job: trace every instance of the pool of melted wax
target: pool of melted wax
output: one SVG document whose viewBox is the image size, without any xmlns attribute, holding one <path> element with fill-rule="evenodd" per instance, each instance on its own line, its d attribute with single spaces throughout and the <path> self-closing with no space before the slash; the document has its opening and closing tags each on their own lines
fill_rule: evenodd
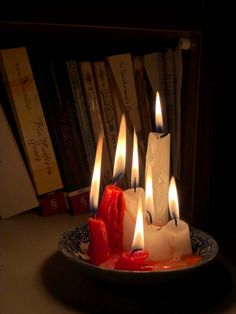
<svg viewBox="0 0 236 314">
<path fill-rule="evenodd" d="M 157 271 L 170 270 L 174 270 L 181 269 L 196 265 L 202 260 L 202 256 L 193 254 L 191 255 L 187 255 L 182 257 L 178 260 L 157 261 L 146 261 L 143 267 L 143 271 Z M 108 269 L 115 269 L 115 265 L 117 261 L 120 256 L 119 254 L 112 254 L 108 259 L 99 265 L 100 267 Z"/>
</svg>

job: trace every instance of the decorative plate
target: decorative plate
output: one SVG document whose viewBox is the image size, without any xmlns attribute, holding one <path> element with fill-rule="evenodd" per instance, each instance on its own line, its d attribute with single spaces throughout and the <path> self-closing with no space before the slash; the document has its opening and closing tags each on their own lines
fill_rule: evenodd
<svg viewBox="0 0 236 314">
<path fill-rule="evenodd" d="M 78 264 L 80 268 L 89 274 L 105 280 L 127 284 L 147 284 L 159 282 L 165 282 L 171 279 L 184 275 L 197 269 L 202 266 L 207 264 L 215 258 L 218 252 L 218 246 L 216 241 L 208 234 L 194 227 L 190 226 L 190 233 L 193 251 L 193 253 L 200 255 L 202 258 L 200 262 L 194 265 L 176 269 L 172 269 L 153 271 L 132 271 L 108 269 L 93 265 L 88 262 L 88 258 L 87 251 L 90 239 L 89 231 L 87 223 L 63 233 L 59 240 L 59 250 L 67 257 Z"/>
</svg>

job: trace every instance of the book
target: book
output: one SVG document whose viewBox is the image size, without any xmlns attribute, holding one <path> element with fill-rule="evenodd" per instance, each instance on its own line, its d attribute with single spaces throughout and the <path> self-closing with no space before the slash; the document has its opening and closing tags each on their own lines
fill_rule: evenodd
<svg viewBox="0 0 236 314">
<path fill-rule="evenodd" d="M 2 219 L 7 218 L 39 206 L 38 200 L 32 181 L 13 133 L 12 131 L 6 115 L 0 102 L 0 175 L 1 178 L 0 183 L 0 216 Z"/>
<path fill-rule="evenodd" d="M 93 171 L 95 156 L 95 144 L 92 132 L 90 123 L 88 110 L 86 106 L 81 80 L 79 73 L 77 62 L 76 60 L 67 60 L 66 63 L 69 77 L 74 101 L 75 108 L 82 137 L 83 143 L 85 150 L 91 174 Z"/>
<path fill-rule="evenodd" d="M 118 132 L 116 121 L 115 110 L 112 98 L 109 82 L 106 69 L 105 62 L 103 61 L 98 61 L 93 63 L 94 73 L 97 89 L 102 118 L 104 127 L 105 134 L 109 151 L 110 157 L 113 166 L 114 160 L 117 142 Z"/>
<path fill-rule="evenodd" d="M 50 199 L 47 203 L 47 207 L 43 207 L 44 203 L 41 203 L 41 199 L 47 198 L 47 193 L 55 192 L 55 199 L 58 196 L 57 205 L 58 212 L 66 210 L 67 206 L 63 190 L 63 186 L 57 162 L 42 107 L 28 54 L 26 47 L 20 47 L 18 48 L 4 49 L 0 51 L 0 68 L 4 84 L 6 88 L 10 103 L 27 161 L 34 186 L 39 199 L 43 214 L 47 215 L 55 212 L 55 207 L 50 209 Z"/>
<path fill-rule="evenodd" d="M 86 101 L 88 108 L 90 118 L 90 122 L 92 129 L 94 138 L 97 146 L 98 139 L 100 134 L 105 134 L 100 106 L 97 91 L 92 64 L 92 63 L 88 61 L 79 62 L 79 67 L 82 80 L 82 83 Z M 103 190 L 107 184 L 109 184 L 112 180 L 112 166 L 110 157 L 108 151 L 107 139 L 104 136 L 104 140 L 103 159 L 101 173 L 101 185 Z"/>
<path fill-rule="evenodd" d="M 171 173 L 178 179 L 180 175 L 181 144 L 181 96 L 182 74 L 182 63 L 181 48 L 179 44 L 175 49 L 171 48 L 167 48 L 166 50 L 152 53 L 144 55 L 144 65 L 148 79 L 152 87 L 153 95 L 158 90 L 160 95 L 162 110 L 164 128 L 164 132 L 170 132 L 171 136 Z"/>
<path fill-rule="evenodd" d="M 142 131 L 140 116 L 139 112 L 137 94 L 131 54 L 127 53 L 125 54 L 107 56 L 106 59 L 108 66 L 108 73 L 112 92 L 115 98 L 115 108 L 118 122 L 120 121 L 122 113 L 124 113 L 126 117 L 127 129 L 127 150 L 126 160 L 127 183 L 130 187 L 131 174 L 132 154 L 132 146 L 133 126 L 135 129 L 138 137 L 139 145 L 139 157 L 140 174 L 144 174 L 145 154 L 145 146 Z M 144 176 L 140 176 L 140 186 L 144 186 Z"/>
<path fill-rule="evenodd" d="M 65 61 L 58 60 L 56 61 L 51 61 L 47 67 L 47 81 L 48 93 L 50 100 L 44 109 L 47 117 L 48 124 L 51 125 L 52 136 L 63 181 L 70 209 L 73 215 L 89 211 L 90 172 L 88 162 L 85 151 L 77 118 L 71 86 Z"/>
<path fill-rule="evenodd" d="M 181 142 L 181 87 L 182 72 L 181 67 L 176 63 L 178 60 L 180 65 L 182 63 L 181 58 L 181 54 L 177 55 L 174 50 L 176 49 L 168 48 L 164 55 L 165 80 L 165 84 L 166 100 L 168 121 L 169 129 L 171 136 L 171 160 L 172 172 L 175 177 L 179 179 L 180 173 L 180 166 L 181 152 L 180 148 Z"/>
<path fill-rule="evenodd" d="M 148 83 L 146 77 L 146 72 L 145 72 L 143 56 L 134 56 L 133 59 L 134 76 L 135 76 L 136 87 L 138 98 L 139 106 L 139 110 L 143 134 L 145 148 L 147 148 L 147 143 L 149 134 L 152 130 L 152 125 L 151 118 L 152 112 L 148 96 L 148 90 L 147 85 Z"/>
<path fill-rule="evenodd" d="M 152 92 L 154 96 L 153 103 L 150 105 L 154 108 L 152 109 L 151 107 L 151 109 L 155 117 L 155 102 L 156 92 L 158 91 L 160 96 L 162 113 L 163 122 L 163 126 L 164 132 L 168 132 L 167 115 L 166 101 L 165 80 L 164 59 L 164 57 L 163 52 L 159 51 L 147 54 L 143 55 L 144 67 L 147 78 L 148 79 L 152 89 Z"/>
</svg>

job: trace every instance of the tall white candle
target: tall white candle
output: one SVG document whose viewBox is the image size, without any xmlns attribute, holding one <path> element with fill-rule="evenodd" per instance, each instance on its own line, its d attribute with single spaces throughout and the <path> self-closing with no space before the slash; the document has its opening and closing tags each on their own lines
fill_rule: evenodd
<svg viewBox="0 0 236 314">
<path fill-rule="evenodd" d="M 168 195 L 169 203 L 169 207 L 170 213 L 172 220 L 169 221 L 164 228 L 165 228 L 168 233 L 169 243 L 172 258 L 177 260 L 181 258 L 182 256 L 192 254 L 192 249 L 190 235 L 189 228 L 188 224 L 179 218 L 179 211 L 178 198 L 176 184 L 174 177 L 172 177 L 170 183 L 169 191 Z"/>
<path fill-rule="evenodd" d="M 137 135 L 134 129 L 133 140 L 133 154 L 132 163 L 131 182 L 132 188 L 125 190 L 123 194 L 125 202 L 126 209 L 124 214 L 123 227 L 123 248 L 128 251 L 131 250 L 134 233 L 139 201 L 141 202 L 142 208 L 144 208 L 144 188 L 138 187 L 139 183 L 139 165 L 138 152 Z"/>
<path fill-rule="evenodd" d="M 152 168 L 151 169 L 153 185 L 154 216 L 153 223 L 159 226 L 165 225 L 168 221 L 169 212 L 168 209 L 168 191 L 169 185 L 170 151 L 170 134 L 163 134 L 163 125 L 159 92 L 156 92 L 156 132 L 150 132 L 148 139 L 148 143 L 146 157 L 146 162 L 145 177 L 147 177 L 148 167 Z"/>
</svg>

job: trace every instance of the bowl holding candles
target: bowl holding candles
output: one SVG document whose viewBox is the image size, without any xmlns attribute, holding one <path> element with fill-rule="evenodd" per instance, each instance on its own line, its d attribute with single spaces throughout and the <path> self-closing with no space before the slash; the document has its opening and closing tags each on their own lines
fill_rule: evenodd
<svg viewBox="0 0 236 314">
<path fill-rule="evenodd" d="M 131 179 L 131 188 L 123 191 L 117 184 L 124 171 L 126 151 L 126 125 L 124 114 L 121 120 L 115 157 L 113 176 L 113 183 L 106 186 L 100 202 L 99 197 L 103 136 L 99 137 L 96 154 L 90 194 L 90 206 L 92 214 L 87 223 L 64 233 L 59 240 L 59 248 L 64 255 L 71 259 L 90 274 L 110 281 L 135 284 L 140 283 L 152 283 L 165 281 L 190 272 L 212 261 L 218 253 L 218 247 L 216 241 L 208 234 L 191 226 L 180 218 L 176 183 L 174 177 L 169 178 L 170 134 L 164 136 L 160 133 L 150 133 L 146 157 L 145 182 L 145 190 L 139 186 L 138 153 L 137 137 L 134 128 L 133 139 L 133 149 Z"/>
<path fill-rule="evenodd" d="M 120 255 L 123 259 L 124 265 L 122 265 L 122 260 L 118 263 L 117 263 L 119 254 L 115 254 L 99 265 L 92 264 L 90 261 L 90 257 L 88 254 L 88 250 L 90 243 L 90 234 L 88 224 L 84 224 L 74 228 L 63 233 L 59 240 L 59 249 L 65 256 L 77 264 L 80 269 L 88 274 L 107 281 L 124 284 L 154 284 L 174 280 L 185 275 L 191 274 L 194 271 L 200 270 L 204 265 L 208 265 L 214 259 L 218 252 L 218 247 L 216 241 L 208 234 L 199 229 L 190 226 L 190 234 L 192 249 L 192 255 L 187 255 L 178 260 L 171 260 L 150 262 L 151 267 L 148 268 L 148 262 L 143 270 L 134 270 L 133 266 L 139 267 L 138 261 L 138 255 L 134 256 L 134 266 L 129 260 L 132 256 L 132 252 L 121 252 Z M 131 266 L 129 270 L 115 269 L 114 265 L 116 262 L 119 268 L 119 266 Z M 146 255 L 141 253 L 140 260 L 140 266 L 144 265 L 143 261 L 145 261 Z M 138 250 L 133 253 L 138 252 Z M 127 258 L 127 263 L 125 263 Z"/>
</svg>

